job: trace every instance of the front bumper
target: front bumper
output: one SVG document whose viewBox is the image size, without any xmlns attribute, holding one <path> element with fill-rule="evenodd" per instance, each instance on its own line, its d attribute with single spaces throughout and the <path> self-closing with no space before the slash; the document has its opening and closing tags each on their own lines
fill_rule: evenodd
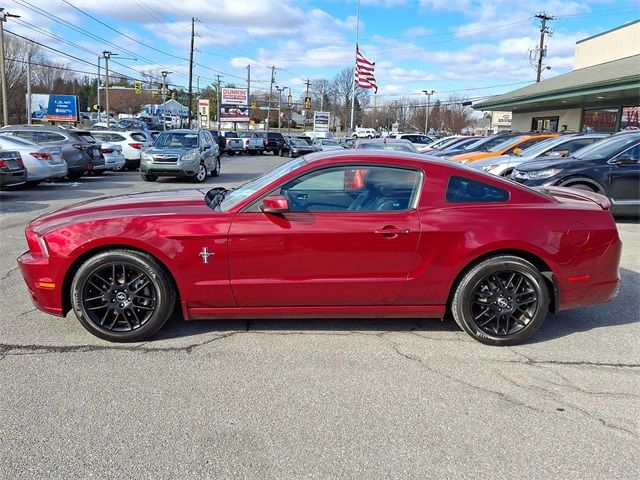
<svg viewBox="0 0 640 480">
<path fill-rule="evenodd" d="M 49 258 L 32 256 L 32 252 L 28 251 L 17 258 L 18 266 L 25 281 L 33 302 L 38 309 L 50 314 L 58 316 L 64 316 L 63 311 L 60 292 L 62 287 L 61 281 L 58 283 L 55 273 L 57 270 L 51 263 Z"/>
<path fill-rule="evenodd" d="M 140 164 L 140 172 L 143 174 L 151 174 L 161 176 L 192 176 L 196 174 L 198 169 L 199 164 L 198 160 L 187 162 L 179 161 L 175 163 L 147 161 L 149 160 L 142 160 Z"/>
</svg>

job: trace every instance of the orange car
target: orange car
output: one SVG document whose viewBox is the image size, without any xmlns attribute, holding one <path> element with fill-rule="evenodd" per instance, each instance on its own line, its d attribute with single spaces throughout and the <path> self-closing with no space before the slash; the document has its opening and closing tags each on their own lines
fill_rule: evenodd
<svg viewBox="0 0 640 480">
<path fill-rule="evenodd" d="M 487 151 L 476 151 L 454 155 L 446 158 L 453 161 L 468 164 L 483 159 L 497 156 L 515 154 L 541 141 L 558 136 L 558 133 L 549 133 L 547 134 L 525 134 L 505 139 L 505 141 L 498 144 Z"/>
</svg>

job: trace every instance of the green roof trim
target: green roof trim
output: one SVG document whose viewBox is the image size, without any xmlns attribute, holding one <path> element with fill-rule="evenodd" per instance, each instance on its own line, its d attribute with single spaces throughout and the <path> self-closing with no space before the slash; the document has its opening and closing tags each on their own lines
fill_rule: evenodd
<svg viewBox="0 0 640 480">
<path fill-rule="evenodd" d="M 640 96 L 640 54 L 572 71 L 541 82 L 530 85 L 511 92 L 493 97 L 473 105 L 474 109 L 483 110 L 500 109 L 501 106 L 518 104 L 517 105 L 550 100 L 565 99 L 580 95 L 611 92 L 621 90 L 637 88 Z"/>
</svg>

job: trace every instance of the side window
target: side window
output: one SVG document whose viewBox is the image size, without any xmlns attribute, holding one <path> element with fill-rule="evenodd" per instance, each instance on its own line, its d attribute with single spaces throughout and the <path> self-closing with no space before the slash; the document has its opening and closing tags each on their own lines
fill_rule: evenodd
<svg viewBox="0 0 640 480">
<path fill-rule="evenodd" d="M 451 203 L 500 202 L 506 202 L 509 197 L 508 191 L 500 188 L 477 181 L 457 176 L 452 176 L 449 180 L 445 196 L 446 201 Z"/>
<path fill-rule="evenodd" d="M 64 136 L 56 133 L 43 131 L 44 132 L 40 132 L 40 134 L 38 137 L 38 143 L 44 143 L 59 142 L 67 140 Z"/>
<path fill-rule="evenodd" d="M 564 150 L 568 150 L 570 154 L 580 149 L 592 144 L 593 142 L 597 140 L 598 139 L 592 138 L 589 139 L 582 139 L 573 141 L 566 145 L 561 149 Z"/>
<path fill-rule="evenodd" d="M 37 143 L 38 137 L 38 131 L 15 131 L 13 134 L 18 137 L 29 141 Z"/>
<path fill-rule="evenodd" d="M 636 162 L 636 163 L 640 163 L 640 144 L 638 144 L 633 147 L 629 149 L 626 150 L 615 157 L 616 159 L 621 158 L 630 159 L 635 158 Z"/>
<path fill-rule="evenodd" d="M 364 212 L 406 210 L 413 207 L 422 177 L 418 171 L 391 167 L 371 166 L 342 166 L 313 171 L 283 185 L 280 193 L 288 199 L 291 212 L 331 211 L 336 212 Z"/>
</svg>

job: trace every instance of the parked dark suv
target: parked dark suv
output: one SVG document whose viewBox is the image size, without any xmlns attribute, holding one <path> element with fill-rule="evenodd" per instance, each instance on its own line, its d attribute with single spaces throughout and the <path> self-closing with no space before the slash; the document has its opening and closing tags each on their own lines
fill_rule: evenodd
<svg viewBox="0 0 640 480">
<path fill-rule="evenodd" d="M 281 156 L 287 152 L 287 147 L 286 142 L 284 137 L 281 133 L 275 132 L 263 132 L 258 134 L 266 139 L 265 152 L 271 152 Z"/>
<path fill-rule="evenodd" d="M 71 179 L 77 179 L 95 167 L 104 169 L 105 161 L 100 146 L 87 132 L 67 129 L 55 126 L 24 125 L 20 126 L 7 126 L 0 129 L 1 134 L 15 136 L 41 145 L 61 147 L 62 155 L 68 167 L 67 177 Z"/>
<path fill-rule="evenodd" d="M 612 136 L 575 152 L 570 157 L 530 161 L 520 165 L 512 172 L 511 179 L 529 186 L 541 186 L 545 185 L 569 187 L 591 191 L 605 195 L 609 198 L 612 204 L 612 212 L 618 214 L 640 214 L 640 132 L 624 132 Z"/>
</svg>

